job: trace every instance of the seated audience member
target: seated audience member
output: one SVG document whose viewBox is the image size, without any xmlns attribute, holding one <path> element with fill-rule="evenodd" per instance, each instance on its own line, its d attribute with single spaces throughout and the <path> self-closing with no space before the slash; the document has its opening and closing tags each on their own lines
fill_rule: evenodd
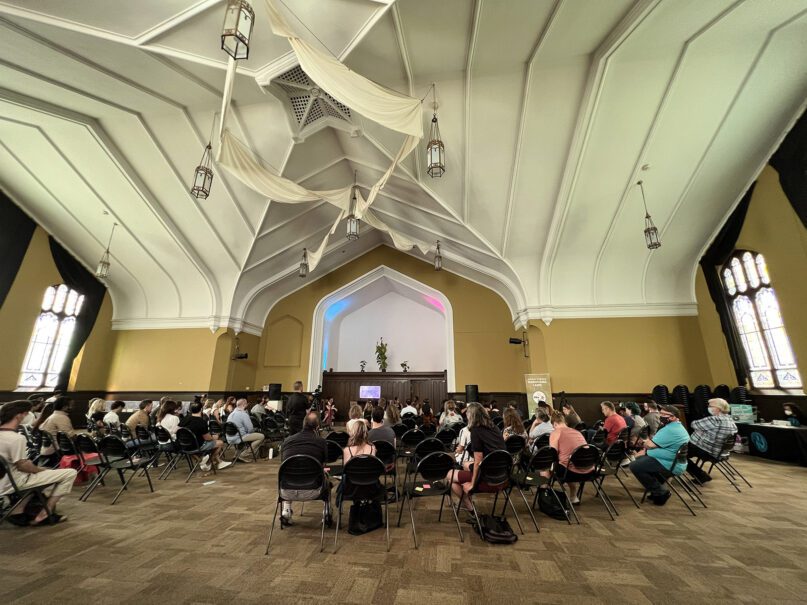
<svg viewBox="0 0 807 605">
<path fill-rule="evenodd" d="M 619 415 L 623 418 L 628 429 L 630 435 L 633 431 L 634 425 L 635 423 L 631 413 L 627 406 L 623 401 L 617 405 L 616 410 Z"/>
<path fill-rule="evenodd" d="M 450 471 L 446 478 L 447 481 L 452 481 L 451 489 L 458 499 L 462 507 L 467 511 L 472 511 L 471 503 L 467 495 L 476 482 L 480 465 L 486 455 L 494 451 L 506 449 L 503 437 L 492 422 L 489 415 L 480 403 L 470 403 L 468 407 L 468 430 L 471 437 L 466 447 L 471 456 L 463 462 L 463 470 L 458 472 Z"/>
<path fill-rule="evenodd" d="M 400 412 L 402 418 L 409 414 L 416 416 L 418 415 L 418 410 L 411 400 L 407 399 L 405 403 L 407 404 L 405 406 Z"/>
<path fill-rule="evenodd" d="M 371 442 L 382 440 L 390 443 L 396 446 L 396 437 L 392 428 L 384 424 L 385 411 L 380 407 L 373 408 L 372 417 L 372 422 L 368 437 Z"/>
<path fill-rule="evenodd" d="M 641 410 L 638 404 L 634 402 L 626 402 L 624 405 L 633 422 L 630 432 L 630 438 L 629 440 L 631 445 L 637 442 L 642 431 L 647 425 L 645 420 L 641 415 Z"/>
<path fill-rule="evenodd" d="M 553 432 L 554 428 L 549 416 L 542 410 L 537 410 L 535 420 L 530 428 L 528 436 L 531 441 L 535 441 L 544 434 L 548 434 Z"/>
<path fill-rule="evenodd" d="M 431 408 L 430 404 L 427 401 L 423 403 L 421 414 L 422 422 L 422 426 L 437 426 L 437 420 Z"/>
<path fill-rule="evenodd" d="M 570 463 L 571 454 L 579 447 L 586 444 L 585 438 L 581 432 L 567 425 L 563 413 L 555 410 L 550 419 L 554 430 L 550 434 L 549 445 L 558 451 L 559 468 L 558 475 L 565 478 L 571 504 L 579 504 L 578 490 L 580 481 L 584 479 L 586 475 L 592 471 L 594 467 L 584 468 L 578 468 Z"/>
<path fill-rule="evenodd" d="M 126 425 L 133 437 L 136 436 L 136 426 L 142 426 L 148 429 L 151 421 L 151 414 L 153 410 L 153 402 L 150 400 L 144 400 L 139 403 L 139 409 L 132 414 L 126 422 Z"/>
<path fill-rule="evenodd" d="M 603 427 L 607 433 L 606 438 L 606 444 L 609 445 L 616 441 L 621 431 L 627 428 L 626 420 L 621 415 L 616 412 L 614 403 L 608 401 L 601 402 L 601 409 L 605 419 Z"/>
<path fill-rule="evenodd" d="M 803 413 L 798 405 L 794 403 L 783 403 L 783 413 L 786 420 L 793 426 L 803 426 L 807 421 Z"/>
<path fill-rule="evenodd" d="M 385 425 L 390 427 L 400 423 L 401 422 L 401 418 L 398 406 L 393 403 L 389 403 L 385 411 L 384 420 Z"/>
<path fill-rule="evenodd" d="M 708 399 L 708 416 L 690 423 L 691 434 L 688 455 L 690 460 L 687 466 L 687 471 L 702 483 L 712 480 L 709 475 L 691 459 L 718 458 L 728 437 L 737 434 L 737 428 L 730 414 L 730 406 L 724 399 L 718 398 Z"/>
<path fill-rule="evenodd" d="M 465 425 L 460 431 L 456 440 L 455 453 L 455 459 L 458 465 L 462 465 L 468 457 L 469 459 L 471 454 L 468 448 L 470 441 L 470 429 Z"/>
<path fill-rule="evenodd" d="M 106 421 L 104 419 L 107 414 L 105 410 L 105 401 L 101 398 L 94 398 L 89 401 L 88 410 L 86 414 L 88 425 L 91 425 L 95 427 L 102 428 Z"/>
<path fill-rule="evenodd" d="M 256 453 L 265 439 L 264 434 L 255 431 L 249 415 L 246 410 L 248 403 L 246 399 L 242 398 L 237 400 L 234 411 L 228 417 L 227 422 L 234 424 L 238 429 L 240 436 L 240 440 L 235 436 L 226 435 L 228 443 L 234 444 L 241 441 L 251 443 Z M 242 450 L 238 458 L 244 461 L 249 461 L 247 450 Z"/>
<path fill-rule="evenodd" d="M 281 460 L 284 461 L 288 458 L 295 455 L 307 455 L 313 457 L 323 465 L 327 459 L 327 447 L 325 439 L 319 436 L 319 414 L 315 412 L 309 412 L 304 419 L 301 431 L 290 436 L 283 441 L 281 448 Z M 280 494 L 281 498 L 300 499 L 319 497 L 322 493 L 311 494 L 306 490 L 284 490 Z M 281 523 L 284 526 L 292 525 L 292 502 L 284 499 L 282 504 Z M 331 523 L 330 501 L 326 509 L 326 526 L 330 527 Z M 329 493 L 332 485 L 328 481 L 324 487 Z"/>
<path fill-rule="evenodd" d="M 664 505 L 670 496 L 670 491 L 665 489 L 662 479 L 666 476 L 670 476 L 669 470 L 675 459 L 678 449 L 690 440 L 686 430 L 680 422 L 678 409 L 674 406 L 661 406 L 660 415 L 660 423 L 661 427 L 652 438 L 644 441 L 645 449 L 636 453 L 636 459 L 628 466 L 634 475 L 650 494 L 649 498 L 656 505 Z M 677 463 L 673 469 L 673 474 L 682 474 L 686 469 L 687 465 L 683 463 Z"/>
<path fill-rule="evenodd" d="M 21 423 L 20 425 L 32 427 L 40 417 L 43 408 L 45 404 L 43 399 L 38 396 L 31 396 L 27 399 L 31 404 L 31 409 Z"/>
<path fill-rule="evenodd" d="M 214 404 L 212 408 L 211 413 L 212 418 L 216 420 L 217 422 L 221 423 L 221 414 L 223 410 L 224 406 L 224 400 L 219 398 Z"/>
<path fill-rule="evenodd" d="M 349 437 L 348 444 L 343 450 L 343 461 L 345 465 L 351 457 L 362 455 L 375 455 L 376 451 L 375 446 L 369 441 L 369 432 L 363 418 L 351 423 L 349 422 L 347 426 Z"/>
<path fill-rule="evenodd" d="M 226 402 L 223 409 L 221 413 L 222 423 L 229 421 L 229 417 L 236 408 L 235 402 L 229 403 L 231 402 Z"/>
<path fill-rule="evenodd" d="M 55 444 L 57 440 L 57 432 L 63 432 L 72 438 L 76 433 L 84 431 L 76 431 L 73 426 L 69 416 L 69 412 L 72 407 L 72 399 L 61 395 L 53 404 L 53 412 L 40 426 L 40 430 L 47 432 Z M 45 456 L 53 456 L 56 452 L 55 447 L 51 446 L 44 446 L 40 453 Z"/>
<path fill-rule="evenodd" d="M 367 422 L 371 422 L 373 409 L 373 404 L 369 400 L 363 407 L 362 415 L 363 419 Z"/>
<path fill-rule="evenodd" d="M 349 419 L 346 424 L 346 427 L 349 431 L 349 427 L 355 422 L 363 422 L 367 427 L 368 423 L 364 418 L 362 409 L 356 402 L 350 406 L 349 411 Z"/>
<path fill-rule="evenodd" d="M 645 404 L 648 411 L 643 417 L 645 422 L 648 427 L 649 436 L 651 437 L 660 429 L 660 417 L 658 405 L 656 402 L 651 400 Z"/>
<path fill-rule="evenodd" d="M 178 407 L 177 401 L 167 400 L 161 404 L 157 417 L 157 424 L 168 431 L 172 438 L 174 438 L 180 425 L 180 419 L 177 413 Z"/>
<path fill-rule="evenodd" d="M 111 426 L 117 429 L 121 422 L 119 414 L 123 412 L 125 408 L 124 402 L 120 401 L 114 401 L 110 407 L 110 411 L 103 416 L 102 425 Z"/>
<path fill-rule="evenodd" d="M 33 519 L 29 519 L 23 512 L 7 517 L 11 522 L 18 525 L 38 525 L 48 523 L 54 524 L 67 519 L 55 513 L 56 505 L 60 498 L 70 493 L 77 474 L 76 470 L 70 469 L 47 470 L 39 467 L 27 458 L 27 442 L 25 437 L 16 431 L 32 408 L 31 402 L 22 400 L 9 402 L 0 406 L 0 455 L 6 462 L 13 478 L 19 489 L 24 490 L 52 483 L 56 484 L 44 491 L 47 498 L 47 508 L 53 513 L 49 516 L 44 507 Z M 0 481 L 0 496 L 13 493 L 10 478 L 4 476 Z"/>
<path fill-rule="evenodd" d="M 524 424 L 518 412 L 515 408 L 508 407 L 505 411 L 503 416 L 504 424 L 502 435 L 505 441 L 510 437 L 514 435 L 521 436 L 528 440 L 528 434 L 524 428 Z"/>
<path fill-rule="evenodd" d="M 32 425 L 32 429 L 41 430 L 41 427 L 48 418 L 53 414 L 54 408 L 54 401 L 45 401 L 40 414 Z"/>
<path fill-rule="evenodd" d="M 444 405 L 444 410 L 441 414 L 439 420 L 439 428 L 451 428 L 452 426 L 463 422 L 462 418 L 456 411 L 456 403 L 452 400 L 447 400 Z"/>
<path fill-rule="evenodd" d="M 572 428 L 575 428 L 583 422 L 572 405 L 564 402 L 561 409 L 566 419 L 566 425 Z"/>
<path fill-rule="evenodd" d="M 213 437 L 209 432 L 207 419 L 202 416 L 202 412 L 203 404 L 195 402 L 190 405 L 189 414 L 185 415 L 180 421 L 180 427 L 189 429 L 195 436 L 200 449 L 205 453 L 200 464 L 200 468 L 204 471 L 211 471 L 211 465 L 215 465 L 217 470 L 226 468 L 232 464 L 232 462 L 223 461 L 219 458 L 224 445 L 222 441 Z"/>
</svg>

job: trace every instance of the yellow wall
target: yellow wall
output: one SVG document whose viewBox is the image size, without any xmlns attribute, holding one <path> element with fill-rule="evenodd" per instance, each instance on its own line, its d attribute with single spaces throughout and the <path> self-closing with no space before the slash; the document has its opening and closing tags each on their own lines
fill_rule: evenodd
<svg viewBox="0 0 807 605">
<path fill-rule="evenodd" d="M 505 302 L 493 291 L 446 271 L 436 273 L 431 265 L 383 245 L 279 301 L 272 309 L 266 321 L 259 352 L 260 363 L 256 372 L 256 386 L 272 383 L 281 383 L 284 390 L 290 390 L 294 380 L 306 380 L 308 375 L 312 320 L 315 306 L 323 297 L 381 265 L 385 265 L 442 292 L 449 300 L 453 309 L 456 386 L 461 389 L 465 383 L 475 383 L 484 391 L 523 391 L 523 373 L 530 371 L 528 363 L 523 357 L 520 348 L 508 344 L 508 338 L 515 335 L 509 310 Z"/>
<path fill-rule="evenodd" d="M 784 321 L 802 376 L 807 372 L 807 282 L 807 233 L 780 186 L 777 172 L 768 165 L 760 175 L 753 193 L 744 225 L 736 245 L 737 249 L 747 249 L 762 253 L 766 259 L 771 279 L 779 301 Z M 704 277 L 699 273 L 696 285 L 699 308 L 699 319 L 704 338 L 706 351 L 712 366 L 712 383 L 734 385 L 736 381 L 729 357 L 725 339 L 720 329 L 719 319 L 705 285 Z"/>
<path fill-rule="evenodd" d="M 680 383 L 691 387 L 707 382 L 710 376 L 709 366 L 704 350 L 697 316 L 680 317 L 611 318 L 583 319 L 555 319 L 549 327 L 540 322 L 531 322 L 530 333 L 531 357 L 534 373 L 549 372 L 554 392 L 562 390 L 573 393 L 648 393 L 655 384 L 661 383 L 673 386 Z"/>
<path fill-rule="evenodd" d="M 89 390 L 104 391 L 106 387 L 110 365 L 115 346 L 117 333 L 111 329 L 112 313 L 112 303 L 108 293 L 105 296 L 94 326 L 85 344 L 74 361 L 69 384 L 69 390 Z"/>
</svg>

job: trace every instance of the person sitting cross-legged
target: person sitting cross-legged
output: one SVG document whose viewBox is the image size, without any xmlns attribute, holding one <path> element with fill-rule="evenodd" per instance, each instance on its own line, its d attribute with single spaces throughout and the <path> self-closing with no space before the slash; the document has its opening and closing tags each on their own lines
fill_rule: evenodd
<svg viewBox="0 0 807 605">
<path fill-rule="evenodd" d="M 27 401 L 11 401 L 0 407 L 0 454 L 8 464 L 12 476 L 18 488 L 23 490 L 45 485 L 55 484 L 44 491 L 47 498 L 47 508 L 43 508 L 30 522 L 23 514 L 13 515 L 8 518 L 12 523 L 23 525 L 38 525 L 46 523 L 56 523 L 67 519 L 55 513 L 55 507 L 60 498 L 70 493 L 78 472 L 73 469 L 51 470 L 40 468 L 27 458 L 27 439 L 21 434 L 17 433 L 17 429 L 31 410 L 31 403 Z M 13 493 L 10 477 L 3 477 L 0 481 L 0 495 Z"/>
<path fill-rule="evenodd" d="M 224 445 L 222 441 L 212 436 L 209 431 L 207 419 L 202 416 L 203 403 L 194 402 L 190 404 L 189 413 L 180 420 L 180 427 L 189 429 L 194 435 L 201 451 L 205 453 L 200 464 L 200 468 L 204 471 L 211 471 L 211 465 L 215 465 L 217 470 L 223 469 L 233 464 L 232 462 L 224 461 L 220 460 L 220 455 Z"/>
<path fill-rule="evenodd" d="M 281 447 L 281 462 L 294 455 L 306 455 L 311 456 L 324 465 L 327 458 L 327 445 L 325 439 L 319 436 L 319 416 L 318 412 L 311 411 L 304 417 L 302 430 L 286 438 Z M 281 525 L 284 527 L 292 524 L 292 501 L 318 497 L 320 494 L 310 494 L 296 490 L 282 490 L 280 496 L 284 499 L 281 517 Z M 332 523 L 330 507 L 330 495 L 326 509 L 326 526 L 330 527 Z M 329 481 L 325 487 L 330 493 L 331 485 Z M 359 423 L 364 427 L 364 423 Z"/>
<path fill-rule="evenodd" d="M 737 433 L 737 428 L 730 414 L 730 406 L 724 399 L 718 398 L 708 399 L 708 416 L 690 423 L 692 431 L 688 453 L 690 460 L 686 470 L 702 484 L 711 480 L 710 475 L 696 464 L 692 459 L 715 459 L 719 457 L 728 437 Z"/>
<path fill-rule="evenodd" d="M 660 423 L 661 427 L 652 438 L 644 441 L 644 449 L 636 452 L 636 458 L 629 466 L 630 470 L 650 494 L 649 498 L 655 504 L 661 506 L 665 504 L 672 493 L 664 487 L 664 477 L 669 476 L 671 467 L 681 446 L 689 441 L 689 435 L 679 420 L 679 411 L 675 406 L 667 405 L 660 408 Z M 684 473 L 687 465 L 683 463 L 677 464 L 671 469 L 674 474 Z"/>
<path fill-rule="evenodd" d="M 234 424 L 238 429 L 240 437 L 233 435 L 227 435 L 227 441 L 231 444 L 237 444 L 243 442 L 247 442 L 251 444 L 256 454 L 265 438 L 263 434 L 255 431 L 249 415 L 246 410 L 248 403 L 246 399 L 242 398 L 237 400 L 235 410 L 227 417 L 227 422 Z M 244 461 L 249 461 L 247 449 L 243 449 L 239 455 L 239 460 Z"/>
</svg>

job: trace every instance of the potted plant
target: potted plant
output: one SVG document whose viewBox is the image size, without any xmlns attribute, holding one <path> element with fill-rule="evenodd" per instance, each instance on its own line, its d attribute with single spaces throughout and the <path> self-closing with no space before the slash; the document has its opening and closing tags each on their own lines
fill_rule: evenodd
<svg viewBox="0 0 807 605">
<path fill-rule="evenodd" d="M 365 372 L 366 363 L 368 363 L 364 360 L 360 361 L 360 370 L 362 373 Z"/>
<path fill-rule="evenodd" d="M 408 361 L 405 361 L 400 364 L 402 369 L 404 373 L 407 373 L 409 368 L 409 366 Z"/>
<path fill-rule="evenodd" d="M 379 368 L 381 372 L 386 372 L 388 364 L 387 351 L 387 344 L 383 342 L 383 336 L 379 342 L 376 346 L 375 351 L 377 363 Z"/>
</svg>

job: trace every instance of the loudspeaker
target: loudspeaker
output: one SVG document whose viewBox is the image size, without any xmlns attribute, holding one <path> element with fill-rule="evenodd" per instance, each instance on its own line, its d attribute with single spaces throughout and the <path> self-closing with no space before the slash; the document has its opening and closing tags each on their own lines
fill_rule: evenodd
<svg viewBox="0 0 807 605">
<path fill-rule="evenodd" d="M 465 389 L 466 403 L 477 402 L 479 401 L 479 396 L 478 385 L 465 385 Z"/>
<path fill-rule="evenodd" d="M 277 383 L 270 383 L 267 395 L 269 401 L 278 401 L 281 399 L 281 395 L 282 385 Z"/>
</svg>

